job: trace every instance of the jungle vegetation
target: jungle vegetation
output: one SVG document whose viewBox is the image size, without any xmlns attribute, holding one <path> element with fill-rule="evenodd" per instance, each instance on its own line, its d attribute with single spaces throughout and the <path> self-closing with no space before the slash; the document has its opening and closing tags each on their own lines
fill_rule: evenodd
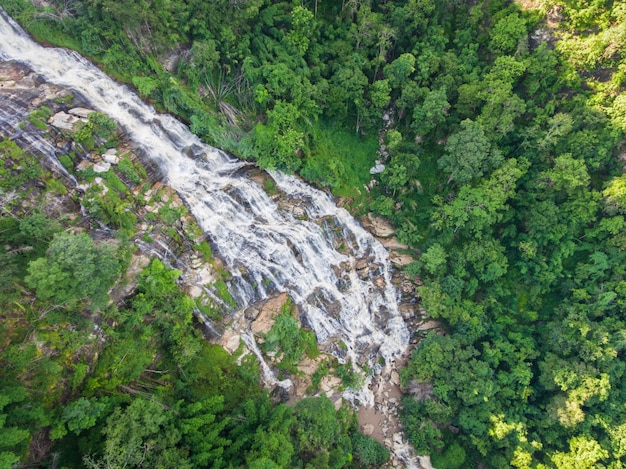
<svg viewBox="0 0 626 469">
<path fill-rule="evenodd" d="M 419 255 L 406 271 L 425 280 L 418 293 L 429 316 L 441 320 L 445 333 L 431 333 L 420 342 L 402 376 L 406 389 L 431 389 L 404 399 L 405 430 L 418 452 L 430 454 L 436 467 L 622 468 L 626 462 L 625 310 L 626 188 L 624 137 L 626 129 L 626 3 L 620 0 L 548 0 L 526 1 L 486 0 L 310 1 L 244 0 L 52 0 L 43 8 L 23 0 L 1 0 L 1 4 L 39 38 L 79 50 L 101 64 L 111 74 L 134 85 L 147 100 L 185 120 L 202 139 L 266 166 L 299 173 L 309 181 L 351 198 L 355 213 L 370 211 L 388 217 L 398 229 L 398 238 Z M 55 432 L 81 432 L 87 423 L 74 422 L 72 414 L 82 408 L 112 441 L 131 442 L 122 436 L 142 407 L 156 405 L 137 396 L 104 420 L 96 416 L 112 407 L 92 386 L 70 408 Z M 28 384 L 46 390 L 45 372 L 36 372 L 31 358 L 20 361 L 3 345 L 15 382 L 6 392 L 5 412 L 20 406 Z M 183 422 L 167 412 L 197 415 L 175 400 L 151 414 L 155 430 Z M 181 442 L 192 441 L 195 429 L 170 433 L 172 440 L 158 440 L 160 458 L 180 457 Z M 55 266 L 54 245 L 73 241 L 49 234 L 34 241 L 44 265 Z M 17 278 L 46 297 L 44 280 L 22 268 Z M 117 340 L 167 340 L 159 335 L 142 334 L 135 324 Z M 364 190 L 377 157 L 387 165 L 370 191 Z M 28 438 L 7 416 L 4 427 L 18 443 Z M 247 405 L 242 402 L 204 404 L 214 413 Z M 307 411 L 304 403 L 289 430 L 297 435 Z M 28 408 L 29 421 L 40 422 L 45 411 Z M 222 430 L 212 422 L 204 424 L 221 435 L 238 420 L 232 418 Z M 282 410 L 268 411 L 262 429 Z M 293 446 L 302 454 L 317 455 L 316 449 Z M 250 451 L 264 452 L 269 446 L 250 443 Z M 191 389 L 197 373 L 185 373 Z M 39 360 L 36 367 L 53 367 L 49 361 Z M 239 379 L 227 381 L 229 386 L 244 386 Z M 102 287 L 94 285 L 94 306 Z M 376 155 L 380 143 L 385 144 L 385 155 Z M 96 468 L 104 459 L 89 459 Z M 15 226 L 11 236 L 24 236 Z M 132 301 L 126 316 L 135 315 Z M 103 447 L 97 457 L 109 457 Z"/>
</svg>

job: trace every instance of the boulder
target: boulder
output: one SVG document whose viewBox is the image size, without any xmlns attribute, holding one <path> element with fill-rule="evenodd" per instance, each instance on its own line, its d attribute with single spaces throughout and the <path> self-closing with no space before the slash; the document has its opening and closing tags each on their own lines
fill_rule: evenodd
<svg viewBox="0 0 626 469">
<path fill-rule="evenodd" d="M 78 108 L 73 108 L 68 111 L 71 115 L 81 118 L 86 119 L 88 118 L 89 114 L 90 114 L 96 111 L 80 107 L 76 107 Z"/>
<path fill-rule="evenodd" d="M 385 165 L 384 165 L 377 160 L 376 163 L 376 165 L 374 167 L 370 168 L 369 173 L 373 175 L 382 173 L 385 169 Z"/>
<path fill-rule="evenodd" d="M 385 280 L 383 276 L 379 276 L 373 279 L 373 284 L 379 288 L 384 289 L 386 285 L 386 284 Z"/>
<path fill-rule="evenodd" d="M 119 162 L 119 158 L 116 154 L 111 154 L 107 152 L 103 156 L 102 154 L 102 159 L 106 162 L 113 165 L 117 165 Z"/>
<path fill-rule="evenodd" d="M 80 118 L 66 113 L 61 111 L 49 118 L 48 123 L 54 127 L 62 130 L 73 131 L 77 130 L 78 124 L 80 122 L 82 122 Z"/>
<path fill-rule="evenodd" d="M 302 206 L 297 205 L 293 207 L 292 212 L 295 218 L 300 219 L 305 219 L 307 218 L 307 214 L 305 210 Z"/>
<path fill-rule="evenodd" d="M 105 161 L 102 161 L 95 164 L 94 164 L 93 168 L 94 172 L 99 173 L 103 173 L 109 171 L 111 167 L 111 164 Z"/>
<path fill-rule="evenodd" d="M 400 254 L 394 251 L 393 250 L 390 254 L 390 261 L 394 264 L 398 266 L 404 266 L 409 264 L 413 262 L 414 260 L 412 256 L 405 254 Z"/>
<path fill-rule="evenodd" d="M 380 217 L 374 215 L 370 213 L 367 217 L 366 227 L 369 228 L 374 235 L 375 236 L 383 238 L 388 238 L 392 237 L 395 233 L 395 231 L 388 221 Z"/>
<path fill-rule="evenodd" d="M 93 166 L 93 163 L 88 160 L 84 159 L 80 161 L 76 167 L 76 170 L 79 171 L 85 171 L 89 169 Z"/>
</svg>

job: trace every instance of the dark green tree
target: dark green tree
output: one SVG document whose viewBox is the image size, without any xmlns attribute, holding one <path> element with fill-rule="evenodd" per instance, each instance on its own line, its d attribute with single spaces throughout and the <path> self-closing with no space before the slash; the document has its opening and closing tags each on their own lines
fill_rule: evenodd
<svg viewBox="0 0 626 469">
<path fill-rule="evenodd" d="M 26 278 L 27 285 L 35 290 L 39 298 L 43 300 L 50 300 L 58 304 L 73 304 L 80 300 L 85 300 L 92 308 L 101 308 L 105 306 L 108 300 L 108 292 L 119 275 L 120 264 L 115 255 L 115 247 L 110 244 L 96 245 L 88 234 L 83 233 L 73 234 L 69 232 L 63 232 L 55 235 L 46 252 L 46 256 L 31 262 L 28 269 L 29 274 Z"/>
</svg>

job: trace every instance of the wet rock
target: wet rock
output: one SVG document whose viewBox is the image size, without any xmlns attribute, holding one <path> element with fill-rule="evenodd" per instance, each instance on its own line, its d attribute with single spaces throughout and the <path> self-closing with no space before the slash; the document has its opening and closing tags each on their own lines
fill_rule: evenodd
<svg viewBox="0 0 626 469">
<path fill-rule="evenodd" d="M 386 283 L 384 277 L 380 276 L 379 276 L 373 279 L 373 281 L 374 285 L 379 288 L 384 289 L 386 285 Z"/>
<path fill-rule="evenodd" d="M 302 207 L 297 205 L 292 208 L 292 212 L 295 218 L 302 219 L 306 219 L 307 215 L 306 210 Z"/>
<path fill-rule="evenodd" d="M 80 118 L 87 119 L 89 115 L 95 111 L 93 110 L 80 107 L 76 107 L 69 110 L 68 113 L 72 115 Z"/>
<path fill-rule="evenodd" d="M 93 171 L 97 173 L 104 173 L 110 170 L 111 166 L 111 164 L 105 161 L 103 161 L 96 163 L 93 167 Z"/>
<path fill-rule="evenodd" d="M 102 157 L 103 161 L 113 165 L 117 165 L 119 162 L 119 157 L 117 156 L 118 155 L 105 153 Z"/>
<path fill-rule="evenodd" d="M 338 388 L 341 384 L 341 379 L 335 376 L 326 375 L 328 376 L 323 377 L 320 384 L 320 390 L 323 394 L 334 390 Z"/>
<path fill-rule="evenodd" d="M 89 169 L 93 166 L 93 163 L 88 160 L 81 160 L 77 166 L 76 165 L 76 170 L 79 171 L 85 171 Z"/>
<path fill-rule="evenodd" d="M 437 321 L 432 320 L 430 321 L 426 321 L 421 324 L 420 323 L 419 329 L 422 330 L 428 330 L 440 328 L 440 323 Z"/>
<path fill-rule="evenodd" d="M 363 219 L 364 224 L 375 236 L 383 238 L 388 238 L 392 237 L 395 233 L 395 229 L 391 226 L 389 222 L 381 217 L 375 216 L 370 213 L 364 221 Z"/>
<path fill-rule="evenodd" d="M 112 164 L 115 165 L 119 163 L 119 156 L 117 156 L 117 150 L 114 148 L 110 148 L 112 149 L 108 149 L 102 156 L 102 159 L 107 162 Z"/>
<path fill-rule="evenodd" d="M 415 293 L 416 289 L 414 284 L 411 280 L 407 279 L 403 279 L 400 285 L 400 290 L 401 294 L 405 295 L 409 295 Z"/>
<path fill-rule="evenodd" d="M 249 307 L 244 311 L 244 315 L 248 320 L 252 321 L 256 320 L 261 311 L 260 309 L 253 305 L 253 306 Z"/>
<path fill-rule="evenodd" d="M 407 304 L 401 304 L 400 306 L 399 304 L 399 309 L 402 316 L 405 321 L 415 317 L 417 311 L 415 305 Z"/>
<path fill-rule="evenodd" d="M 360 271 L 360 270 L 364 270 L 369 268 L 368 260 L 366 259 L 361 259 L 357 261 L 355 265 L 355 270 Z"/>
<path fill-rule="evenodd" d="M 382 238 L 380 241 L 382 245 L 386 248 L 390 250 L 404 250 L 409 248 L 409 246 L 405 244 L 399 242 L 396 237 L 392 237 L 388 238 Z"/>
<path fill-rule="evenodd" d="M 77 123 L 82 122 L 80 118 L 66 113 L 61 111 L 51 117 L 47 122 L 54 127 L 63 130 L 69 131 L 73 131 L 77 130 L 79 124 Z"/>
<path fill-rule="evenodd" d="M 204 286 L 212 283 L 215 279 L 210 266 L 206 264 L 197 269 L 193 269 L 187 272 L 184 282 L 187 287 L 187 291 L 192 298 L 199 298 L 204 292 Z"/>
<path fill-rule="evenodd" d="M 234 331 L 228 330 L 224 332 L 219 340 L 219 344 L 227 351 L 231 354 L 235 352 L 239 348 L 241 339 L 241 335 Z"/>
</svg>

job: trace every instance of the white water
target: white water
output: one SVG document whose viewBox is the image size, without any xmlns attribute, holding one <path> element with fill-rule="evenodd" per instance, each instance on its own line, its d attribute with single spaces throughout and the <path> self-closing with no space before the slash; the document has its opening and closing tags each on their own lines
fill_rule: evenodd
<svg viewBox="0 0 626 469">
<path fill-rule="evenodd" d="M 362 351 L 379 348 L 379 355 L 388 360 L 405 351 L 410 335 L 398 310 L 395 291 L 391 285 L 390 266 L 386 250 L 343 209 L 337 207 L 326 194 L 308 186 L 296 178 L 277 173 L 271 174 L 280 189 L 290 197 L 303 200 L 302 207 L 307 211 L 307 220 L 298 220 L 289 211 L 278 208 L 257 183 L 233 174 L 245 164 L 201 143 L 182 123 L 170 116 L 157 113 L 128 88 L 112 80 L 92 64 L 74 52 L 55 48 L 45 48 L 35 43 L 0 8 L 0 59 L 22 61 L 51 82 L 68 87 L 85 96 L 94 108 L 116 119 L 130 136 L 160 167 L 167 181 L 181 196 L 233 274 L 229 287 L 241 310 L 251 303 L 266 297 L 270 291 L 286 291 L 303 310 L 320 343 L 329 340 L 345 344 L 348 358 L 357 363 Z M 359 278 L 353 268 L 345 269 L 340 280 L 333 268 L 342 264 L 354 267 L 355 258 L 372 257 L 385 280 L 386 288 L 382 290 Z M 333 235 L 315 222 L 329 217 L 334 220 L 333 224 L 351 246 L 354 258 L 342 253 L 334 248 Z M 328 314 L 329 304 L 340 305 L 339 314 Z M 374 366 L 377 356 L 367 356 L 370 367 Z"/>
</svg>

